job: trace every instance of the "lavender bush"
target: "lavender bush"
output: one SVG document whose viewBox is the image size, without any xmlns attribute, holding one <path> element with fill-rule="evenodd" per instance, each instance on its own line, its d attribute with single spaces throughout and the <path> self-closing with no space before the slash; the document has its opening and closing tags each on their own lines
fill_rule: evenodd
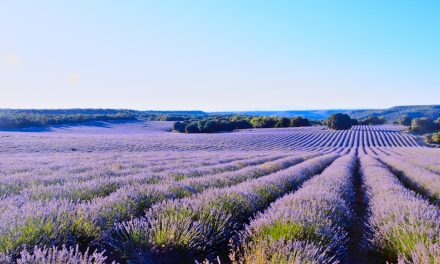
<svg viewBox="0 0 440 264">
<path fill-rule="evenodd" d="M 106 260 L 107 258 L 101 253 L 96 252 L 90 253 L 88 249 L 83 253 L 80 252 L 78 246 L 68 248 L 63 245 L 60 249 L 53 247 L 46 247 L 40 248 L 36 246 L 33 249 L 31 253 L 26 250 L 21 251 L 18 257 L 14 260 L 11 258 L 0 253 L 0 262 L 6 264 L 10 264 L 14 263 L 19 264 L 85 264 L 102 264 L 107 263 Z"/>
<path fill-rule="evenodd" d="M 377 160 L 369 156 L 363 156 L 361 159 L 361 168 L 364 182 L 367 189 L 367 196 L 369 203 L 370 216 L 368 220 L 368 225 L 370 229 L 370 234 L 369 238 L 372 248 L 380 253 L 385 260 L 392 262 L 398 261 L 402 263 L 435 263 L 439 259 L 440 217 L 440 210 L 413 192 L 406 189 L 398 179 L 381 163 Z"/>
<path fill-rule="evenodd" d="M 351 205 L 354 199 L 353 173 L 356 159 L 355 155 L 347 155 L 335 161 L 321 174 L 308 181 L 297 191 L 281 198 L 274 203 L 263 213 L 256 216 L 240 235 L 238 246 L 234 247 L 230 255 L 233 263 L 333 263 L 345 259 L 347 248 L 347 230 L 352 222 L 352 216 Z"/>
<path fill-rule="evenodd" d="M 285 193 L 295 188 L 300 184 L 324 168 L 338 156 L 329 154 L 320 157 L 314 158 L 292 167 L 255 180 L 243 183 L 229 188 L 209 190 L 195 197 L 157 204 L 147 211 L 145 217 L 133 220 L 116 225 L 112 233 L 111 245 L 118 255 L 126 254 L 123 256 L 129 260 L 161 262 L 177 256 L 194 258 L 201 254 L 206 255 L 217 250 L 226 243 L 233 233 L 239 227 L 253 214 L 263 209 L 271 202 Z"/>
<path fill-rule="evenodd" d="M 440 202 L 440 175 L 433 173 L 433 172 L 416 165 L 408 163 L 391 156 L 385 156 L 380 158 L 384 162 L 400 172 L 400 176 L 403 181 L 419 192 L 425 195 L 431 199 L 436 201 L 437 203 Z"/>
</svg>

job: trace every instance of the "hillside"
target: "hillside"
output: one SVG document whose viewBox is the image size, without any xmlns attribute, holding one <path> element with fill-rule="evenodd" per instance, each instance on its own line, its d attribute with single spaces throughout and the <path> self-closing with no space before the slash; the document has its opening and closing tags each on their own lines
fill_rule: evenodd
<svg viewBox="0 0 440 264">
<path fill-rule="evenodd" d="M 440 117 L 440 105 L 415 105 L 411 106 L 396 106 L 386 109 L 359 109 L 353 110 L 341 109 L 319 110 L 305 110 L 299 111 L 295 110 L 279 111 L 247 111 L 225 112 L 212 112 L 209 114 L 236 114 L 258 116 L 270 116 L 289 117 L 300 116 L 311 119 L 322 120 L 334 113 L 348 113 L 352 118 L 363 119 L 372 116 L 382 116 L 390 123 L 400 120 L 398 119 L 405 114 L 413 118 L 422 117 L 429 117 L 435 119 Z"/>
<path fill-rule="evenodd" d="M 352 117 L 358 119 L 362 119 L 366 118 L 370 116 L 382 116 L 390 123 L 395 122 L 393 121 L 398 121 L 401 116 L 406 115 L 410 116 L 412 118 L 425 117 L 429 117 L 435 119 L 440 117 L 440 105 L 416 105 L 412 106 L 397 106 L 386 109 L 366 110 L 354 110 L 345 112 Z"/>
<path fill-rule="evenodd" d="M 211 112 L 210 115 L 229 115 L 234 114 L 254 116 L 261 116 L 282 117 L 291 117 L 300 116 L 311 119 L 320 120 L 326 119 L 329 116 L 334 113 L 342 112 L 346 112 L 350 110 L 334 109 L 329 110 L 297 110 L 275 111 L 246 111 L 224 112 Z"/>
</svg>

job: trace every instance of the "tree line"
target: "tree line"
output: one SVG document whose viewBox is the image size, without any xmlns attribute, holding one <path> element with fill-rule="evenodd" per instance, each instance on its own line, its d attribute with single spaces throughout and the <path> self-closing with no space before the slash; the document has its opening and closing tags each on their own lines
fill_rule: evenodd
<svg viewBox="0 0 440 264">
<path fill-rule="evenodd" d="M 238 115 L 230 116 L 214 116 L 175 122 L 173 127 L 174 131 L 182 133 L 211 133 L 232 131 L 238 129 L 261 128 L 270 128 L 303 127 L 315 125 L 327 125 L 330 129 L 339 130 L 349 129 L 354 125 L 360 124 L 365 125 L 378 125 L 383 124 L 386 122 L 384 118 L 380 117 L 370 117 L 359 121 L 351 118 L 347 114 L 339 113 L 335 113 L 325 120 L 312 120 L 299 116 L 291 118 L 283 117 L 255 116 L 242 116 Z"/>
<path fill-rule="evenodd" d="M 64 125 L 87 122 L 94 121 L 130 120 L 132 121 L 136 120 L 163 121 L 186 121 L 200 116 L 201 114 L 197 112 L 193 113 L 189 112 L 165 112 L 143 111 L 127 110 L 99 109 L 85 109 L 47 110 L 41 109 L 31 110 L 0 109 L 0 129 L 11 129 L 31 127 L 38 127 L 54 125 Z"/>
<path fill-rule="evenodd" d="M 12 129 L 14 128 L 37 127 L 52 125 L 61 125 L 94 121 L 124 120 L 136 120 L 136 117 L 132 114 L 128 113 L 106 114 L 66 114 L 56 115 L 34 114 L 19 113 L 17 114 L 0 114 L 0 128 Z"/>
<path fill-rule="evenodd" d="M 199 119 L 195 119 L 184 121 L 179 121 L 174 123 L 173 129 L 178 132 L 185 133 L 205 133 L 226 132 L 238 129 L 261 128 L 270 128 L 293 127 L 297 127 L 310 126 L 317 123 L 317 121 L 313 121 L 306 118 L 300 117 L 289 118 L 285 117 L 251 116 L 236 116 L 215 116 Z"/>
</svg>

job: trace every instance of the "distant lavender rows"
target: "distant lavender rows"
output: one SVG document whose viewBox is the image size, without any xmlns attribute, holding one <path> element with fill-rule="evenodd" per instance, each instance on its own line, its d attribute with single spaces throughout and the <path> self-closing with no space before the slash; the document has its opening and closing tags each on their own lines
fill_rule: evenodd
<svg viewBox="0 0 440 264">
<path fill-rule="evenodd" d="M 287 150 L 294 151 L 301 150 L 306 151 L 321 150 L 327 148 L 333 149 L 338 148 L 348 148 L 361 146 L 368 147 L 415 147 L 419 145 L 412 135 L 401 132 L 402 127 L 397 126 L 386 125 L 382 126 L 355 126 L 351 130 L 339 131 L 329 130 L 324 127 L 283 128 L 271 129 L 259 129 L 228 133 L 202 134 L 186 134 L 166 132 L 165 131 L 146 134 L 124 134 L 118 133 L 112 134 L 108 132 L 103 134 L 47 133 L 22 133 L 0 132 L 0 140 L 3 144 L 0 148 L 0 153 L 44 153 L 61 152 L 65 153 L 80 152 L 108 152 L 112 151 L 125 152 L 170 151 L 224 151 L 239 150 L 243 151 L 262 150 Z"/>
</svg>

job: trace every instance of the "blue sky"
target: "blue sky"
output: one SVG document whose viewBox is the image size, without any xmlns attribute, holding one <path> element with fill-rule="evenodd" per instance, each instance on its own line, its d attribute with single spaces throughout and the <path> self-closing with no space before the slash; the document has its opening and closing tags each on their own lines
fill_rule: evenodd
<svg viewBox="0 0 440 264">
<path fill-rule="evenodd" d="M 42 1 L 1 1 L 0 6 L 0 108 L 42 108 L 99 107 L 145 109 L 197 109 L 211 111 L 352 108 L 382 108 L 396 105 L 419 104 L 440 104 L 440 1 L 258 1 L 217 0 L 207 1 Z"/>
</svg>

